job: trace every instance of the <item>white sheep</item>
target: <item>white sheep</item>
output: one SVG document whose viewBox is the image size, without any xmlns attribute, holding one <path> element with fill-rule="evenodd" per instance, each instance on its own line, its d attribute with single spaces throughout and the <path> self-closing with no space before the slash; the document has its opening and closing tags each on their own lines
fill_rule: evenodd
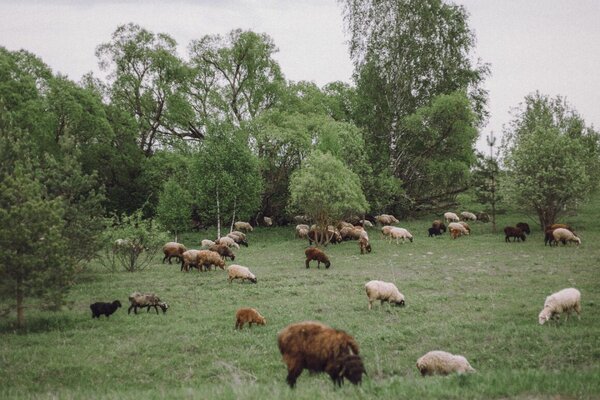
<svg viewBox="0 0 600 400">
<path fill-rule="evenodd" d="M 257 280 L 254 274 L 246 267 L 234 264 L 227 267 L 228 276 L 228 280 L 230 284 L 234 279 L 241 279 L 242 281 L 247 280 L 253 283 L 257 283 Z"/>
<path fill-rule="evenodd" d="M 273 224 L 272 219 L 269 217 L 265 217 L 267 216 L 263 217 L 263 219 L 265 226 L 272 226 Z"/>
<path fill-rule="evenodd" d="M 205 239 L 200 242 L 202 248 L 209 248 L 214 245 L 215 245 L 215 242 L 211 240 L 207 239 Z"/>
<path fill-rule="evenodd" d="M 368 306 L 368 310 L 372 309 L 372 303 L 376 300 L 380 300 L 382 306 L 384 302 L 388 302 L 397 306 L 405 306 L 405 300 L 404 295 L 400 293 L 397 287 L 393 283 L 375 280 L 372 280 L 365 284 L 365 288 L 369 303 Z"/>
<path fill-rule="evenodd" d="M 477 372 L 474 368 L 472 368 L 468 361 L 464 356 L 456 355 L 443 351 L 436 350 L 438 351 L 431 351 L 418 359 L 416 363 L 416 366 L 423 376 L 439 374 L 440 375 L 447 375 L 455 372 L 460 374 L 463 373 Z"/>
<path fill-rule="evenodd" d="M 567 320 L 572 311 L 575 311 L 580 319 L 581 307 L 581 295 L 578 289 L 572 288 L 567 288 L 554 293 L 547 297 L 544 303 L 544 307 L 541 311 L 538 317 L 539 324 L 542 325 L 547 321 L 554 318 L 558 319 L 561 313 L 566 312 L 567 314 L 565 320 Z"/>
<path fill-rule="evenodd" d="M 238 221 L 234 223 L 234 227 L 236 230 L 248 232 L 249 231 L 253 231 L 253 228 L 248 222 Z"/>
<path fill-rule="evenodd" d="M 396 244 L 400 243 L 399 242 L 399 239 L 402 239 L 403 243 L 404 243 L 407 238 L 410 242 L 413 242 L 413 237 L 412 235 L 407 229 L 403 228 L 394 227 L 394 228 L 390 230 L 389 238 L 392 239 L 396 239 Z"/>
<path fill-rule="evenodd" d="M 386 225 L 382 227 L 381 230 L 382 237 L 388 237 L 390 234 L 391 230 L 395 228 L 395 227 L 390 225 Z"/>
<path fill-rule="evenodd" d="M 362 226 L 366 228 L 372 228 L 373 226 L 373 224 L 368 220 L 361 220 L 359 221 Z"/>
<path fill-rule="evenodd" d="M 470 212 L 465 211 L 460 214 L 463 220 L 467 220 L 476 221 L 477 219 L 476 215 Z"/>
<path fill-rule="evenodd" d="M 557 245 L 560 240 L 564 245 L 568 242 L 576 242 L 578 247 L 581 243 L 581 239 L 574 234 L 574 233 L 569 230 L 565 228 L 556 228 L 552 233 L 552 234 Z"/>
<path fill-rule="evenodd" d="M 458 222 L 459 221 L 459 217 L 454 213 L 450 212 L 447 212 L 443 214 L 447 224 L 449 221 Z"/>
<path fill-rule="evenodd" d="M 235 240 L 230 237 L 226 236 L 220 238 L 215 241 L 215 244 L 223 244 L 231 248 L 232 247 L 238 249 L 241 247 L 235 242 Z"/>
</svg>

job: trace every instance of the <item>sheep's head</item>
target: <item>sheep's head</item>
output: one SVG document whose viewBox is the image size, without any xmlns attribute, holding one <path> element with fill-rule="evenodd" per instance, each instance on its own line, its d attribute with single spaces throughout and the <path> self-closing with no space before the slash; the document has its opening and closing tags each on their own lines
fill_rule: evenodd
<svg viewBox="0 0 600 400">
<path fill-rule="evenodd" d="M 538 321 L 540 325 L 542 325 L 550 319 L 551 319 L 552 315 L 552 313 L 549 308 L 545 307 L 546 308 L 543 308 L 538 317 Z"/>
<path fill-rule="evenodd" d="M 327 269 L 329 268 L 331 264 L 329 260 L 327 260 L 325 264 L 325 268 Z"/>
<path fill-rule="evenodd" d="M 165 302 L 158 302 L 157 305 L 162 309 L 163 313 L 167 313 L 165 312 L 167 311 L 169 307 L 167 303 Z"/>
<path fill-rule="evenodd" d="M 255 284 L 257 283 L 257 281 L 256 277 L 252 277 L 248 279 L 251 280 L 249 281 Z"/>
<path fill-rule="evenodd" d="M 405 301 L 404 299 L 400 299 L 392 302 L 396 305 L 394 306 L 403 307 L 405 306 Z"/>
<path fill-rule="evenodd" d="M 348 355 L 343 355 L 335 360 L 332 373 L 332 378 L 340 387 L 343 382 L 344 378 L 348 379 L 354 385 L 361 383 L 363 372 L 366 376 L 366 371 L 360 355 L 350 354 Z"/>
<path fill-rule="evenodd" d="M 114 300 L 112 304 L 118 308 L 123 306 L 122 305 L 120 301 L 118 300 Z"/>
<path fill-rule="evenodd" d="M 526 240 L 526 236 L 525 233 L 521 233 L 520 237 L 522 241 L 525 241 Z"/>
<path fill-rule="evenodd" d="M 215 265 L 221 268 L 222 269 L 224 269 L 225 262 L 223 261 L 225 260 L 219 259 L 217 260 L 215 260 Z M 233 261 L 233 257 L 232 255 L 232 259 Z"/>
<path fill-rule="evenodd" d="M 267 321 L 266 322 L 266 318 L 265 318 L 261 316 L 260 316 L 258 320 L 257 324 L 262 325 L 266 325 Z"/>
<path fill-rule="evenodd" d="M 246 247 L 248 247 L 248 243 L 247 240 L 242 240 L 238 243 Z"/>
</svg>

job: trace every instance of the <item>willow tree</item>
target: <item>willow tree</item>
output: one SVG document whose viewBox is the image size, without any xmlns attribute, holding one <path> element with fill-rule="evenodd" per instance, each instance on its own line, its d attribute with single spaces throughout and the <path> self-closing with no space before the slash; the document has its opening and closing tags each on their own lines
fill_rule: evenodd
<svg viewBox="0 0 600 400">
<path fill-rule="evenodd" d="M 306 215 L 315 222 L 321 231 L 319 244 L 323 244 L 329 239 L 326 234 L 328 225 L 335 225 L 340 219 L 351 214 L 363 214 L 369 207 L 362 190 L 359 177 L 344 165 L 342 161 L 330 154 L 315 150 L 304 162 L 299 170 L 292 175 L 289 188 L 290 192 L 290 198 L 288 207 L 289 211 L 298 211 Z"/>
</svg>

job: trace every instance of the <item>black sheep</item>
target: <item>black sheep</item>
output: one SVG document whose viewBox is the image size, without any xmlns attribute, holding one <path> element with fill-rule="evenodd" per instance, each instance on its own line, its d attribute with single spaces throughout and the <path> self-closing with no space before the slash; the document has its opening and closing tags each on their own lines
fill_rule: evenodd
<svg viewBox="0 0 600 400">
<path fill-rule="evenodd" d="M 513 236 L 513 242 L 518 239 L 525 241 L 526 239 L 525 233 L 520 229 L 515 227 L 506 227 L 504 228 L 505 238 L 505 242 L 510 242 L 509 238 Z"/>
<path fill-rule="evenodd" d="M 516 227 L 522 230 L 525 234 L 529 235 L 531 233 L 530 228 L 528 224 L 523 222 L 520 222 L 516 224 Z"/>
<path fill-rule="evenodd" d="M 117 308 L 121 307 L 121 304 L 119 300 L 116 300 L 111 303 L 99 302 L 94 303 L 89 306 L 92 312 L 92 318 L 98 318 L 104 314 L 107 318 L 117 310 Z"/>
<path fill-rule="evenodd" d="M 434 227 L 430 227 L 428 230 L 429 236 L 430 237 L 441 235 L 442 235 L 441 229 L 439 228 Z"/>
</svg>

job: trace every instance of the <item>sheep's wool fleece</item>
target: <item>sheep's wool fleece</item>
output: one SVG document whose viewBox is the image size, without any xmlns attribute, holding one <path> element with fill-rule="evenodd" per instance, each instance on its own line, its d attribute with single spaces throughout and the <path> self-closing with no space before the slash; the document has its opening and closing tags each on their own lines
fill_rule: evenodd
<svg viewBox="0 0 600 400">
<path fill-rule="evenodd" d="M 365 284 L 365 288 L 367 295 L 369 299 L 373 299 L 394 300 L 399 301 L 404 299 L 403 295 L 399 291 L 393 283 L 375 280 L 372 280 Z"/>
<path fill-rule="evenodd" d="M 426 354 L 417 360 L 417 367 L 423 375 L 429 375 L 436 374 L 445 375 L 456 372 L 458 373 L 473 372 L 475 371 L 470 365 L 466 358 L 460 355 L 456 355 L 443 351 L 431 351 Z"/>
</svg>

